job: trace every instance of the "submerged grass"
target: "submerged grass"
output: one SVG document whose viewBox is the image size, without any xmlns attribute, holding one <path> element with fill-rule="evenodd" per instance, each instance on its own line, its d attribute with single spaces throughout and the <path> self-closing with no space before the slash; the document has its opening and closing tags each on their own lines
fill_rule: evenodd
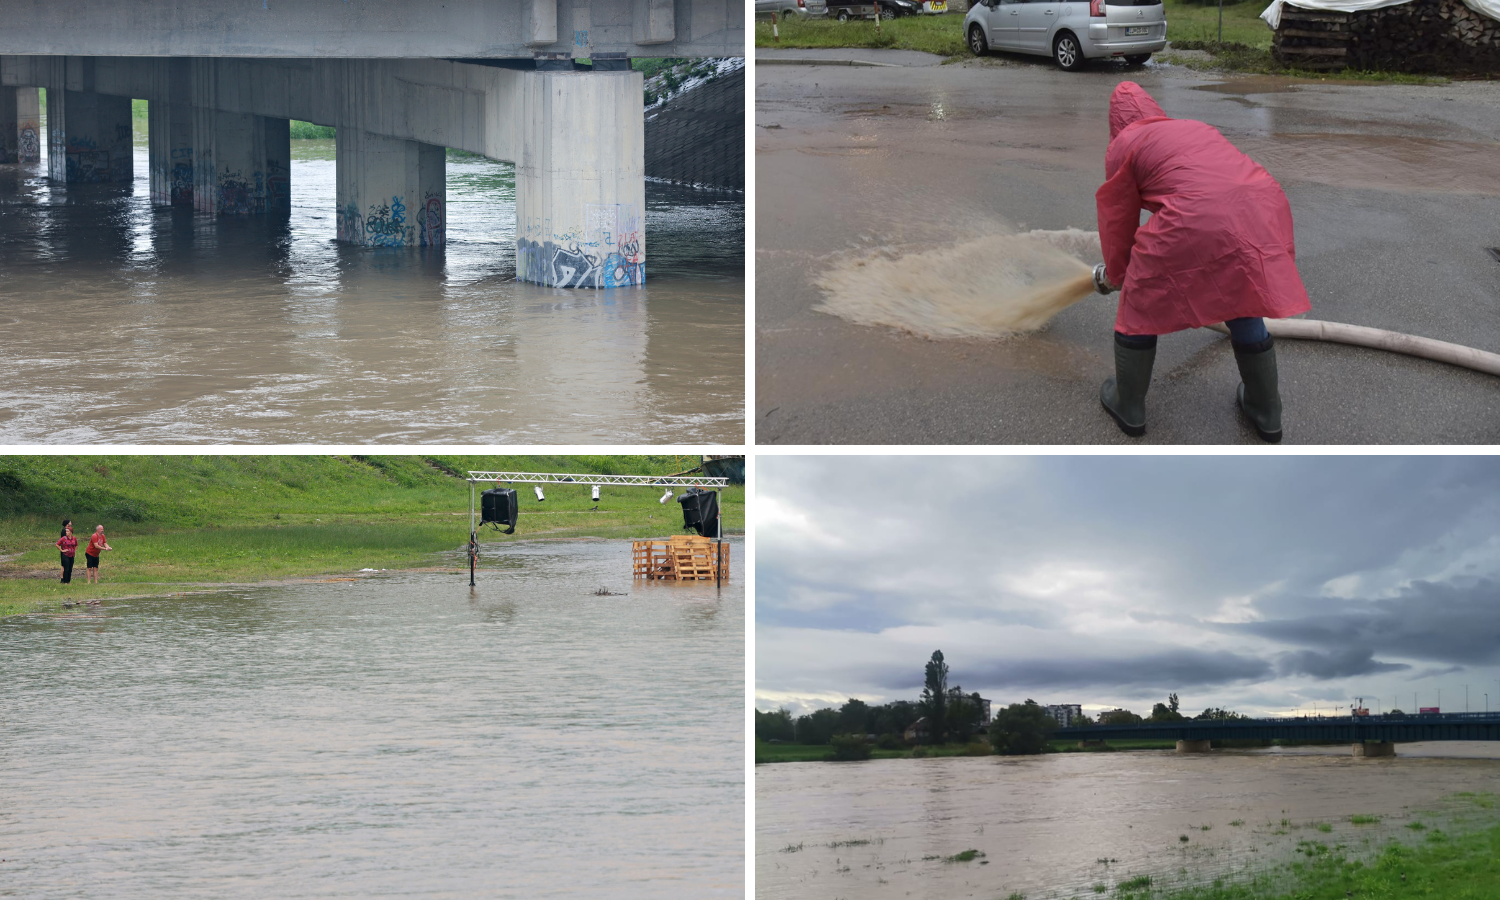
<svg viewBox="0 0 1500 900">
<path fill-rule="evenodd" d="M 1456 836 L 1438 832 L 1414 847 L 1390 841 L 1371 857 L 1363 858 L 1340 849 L 1314 843 L 1300 849 L 1302 858 L 1239 883 L 1224 883 L 1152 895 L 1158 900 L 1342 900 L 1349 897 L 1368 898 L 1432 897 L 1447 900 L 1492 900 L 1500 896 L 1500 825 L 1492 825 Z"/>
<path fill-rule="evenodd" d="M 290 457 L 174 456 L 80 457 L 0 457 L 0 616 L 24 612 L 47 603 L 167 592 L 174 587 L 287 579 L 373 569 L 462 564 L 453 554 L 467 542 L 469 486 L 449 472 L 482 469 L 546 472 L 670 474 L 694 466 L 697 457 Z M 482 544 L 542 538 L 641 538 L 682 532 L 680 506 L 658 504 L 659 493 L 643 488 L 604 488 L 601 503 L 592 502 L 588 484 L 547 486 L 544 503 L 522 487 L 520 520 L 513 536 L 482 530 Z M 54 543 L 64 517 L 74 519 L 75 531 L 84 540 L 97 524 L 104 525 L 115 550 L 105 554 L 101 568 L 104 584 L 86 586 L 80 558 L 70 586 L 57 583 L 58 557 Z M 732 486 L 722 494 L 726 533 L 743 531 L 743 486 Z"/>
</svg>

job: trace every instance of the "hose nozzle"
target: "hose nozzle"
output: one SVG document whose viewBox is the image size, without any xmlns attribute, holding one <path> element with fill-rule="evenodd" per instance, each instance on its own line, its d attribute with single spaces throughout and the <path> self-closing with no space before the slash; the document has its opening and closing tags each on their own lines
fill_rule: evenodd
<svg viewBox="0 0 1500 900">
<path fill-rule="evenodd" d="M 1106 277 L 1106 268 L 1105 264 L 1101 263 L 1094 267 L 1092 274 L 1093 283 L 1098 293 L 1102 295 L 1109 295 L 1117 289 L 1109 284 Z"/>
</svg>

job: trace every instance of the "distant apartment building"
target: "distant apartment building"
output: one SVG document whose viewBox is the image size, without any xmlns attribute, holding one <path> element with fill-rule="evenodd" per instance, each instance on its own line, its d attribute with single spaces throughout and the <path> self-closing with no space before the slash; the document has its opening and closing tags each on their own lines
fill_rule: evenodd
<svg viewBox="0 0 1500 900">
<path fill-rule="evenodd" d="M 1080 722 L 1082 717 L 1081 705 L 1077 704 L 1044 705 L 1044 711 L 1056 721 L 1060 727 L 1070 727 Z"/>
</svg>

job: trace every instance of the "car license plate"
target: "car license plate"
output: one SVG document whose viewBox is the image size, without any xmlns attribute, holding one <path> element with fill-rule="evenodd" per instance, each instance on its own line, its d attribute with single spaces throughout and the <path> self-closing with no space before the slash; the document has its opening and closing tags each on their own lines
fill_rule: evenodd
<svg viewBox="0 0 1500 900">
<path fill-rule="evenodd" d="M 1150 29 L 1147 27 L 1141 26 L 1143 27 L 1126 27 L 1125 32 L 1126 36 L 1144 35 L 1148 34 Z"/>
</svg>

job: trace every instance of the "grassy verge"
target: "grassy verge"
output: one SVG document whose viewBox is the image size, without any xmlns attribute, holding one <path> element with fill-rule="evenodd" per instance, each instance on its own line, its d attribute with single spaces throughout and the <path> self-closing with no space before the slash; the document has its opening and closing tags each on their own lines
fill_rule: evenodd
<svg viewBox="0 0 1500 900">
<path fill-rule="evenodd" d="M 1377 71 L 1346 71 L 1334 73 L 1303 70 L 1280 65 L 1270 55 L 1272 31 L 1259 16 L 1266 4 L 1253 0 L 1224 4 L 1221 34 L 1218 5 L 1179 0 L 1164 0 L 1170 46 L 1158 59 L 1195 70 L 1277 75 L 1312 80 L 1371 81 L 1416 84 L 1443 83 L 1444 78 Z M 973 58 L 964 41 L 962 14 L 952 14 L 904 18 L 882 23 L 879 32 L 872 21 L 790 20 L 780 24 L 780 41 L 773 40 L 769 19 L 755 21 L 755 46 L 789 48 L 852 48 L 917 50 L 956 59 Z M 1206 58 L 1172 51 L 1204 51 Z"/>
<path fill-rule="evenodd" d="M 811 761 L 832 761 L 833 748 L 829 745 L 812 745 L 777 743 L 756 741 L 756 763 L 804 762 Z M 965 756 L 972 754 L 971 745 L 964 743 L 950 743 L 942 745 L 925 745 L 919 748 L 904 748 L 889 750 L 871 747 L 871 759 L 898 759 Z"/>
<path fill-rule="evenodd" d="M 770 21 L 758 19 L 755 23 L 756 47 L 809 48 L 859 48 L 916 50 L 954 58 L 971 56 L 964 43 L 962 14 L 907 17 L 882 22 L 878 33 L 874 21 L 862 20 L 843 23 L 826 19 L 789 20 L 779 25 L 780 43 L 773 40 Z"/>
<path fill-rule="evenodd" d="M 0 457 L 0 616 L 24 612 L 52 602 L 155 593 L 203 583 L 244 583 L 374 569 L 456 564 L 450 555 L 467 541 L 469 487 L 450 473 L 480 468 L 546 472 L 671 474 L 696 464 L 697 457 L 147 457 Z M 481 532 L 483 544 L 535 539 L 653 537 L 682 532 L 680 506 L 658 504 L 659 493 L 646 488 L 604 488 L 597 511 L 587 484 L 546 486 L 546 501 L 538 502 L 529 488 L 521 488 L 520 519 L 514 535 Z M 58 584 L 55 542 L 62 518 L 71 517 L 81 539 L 102 523 L 115 549 L 103 558 L 104 585 L 84 585 L 81 557 L 70 585 Z M 723 495 L 725 532 L 744 531 L 744 487 L 731 486 Z"/>
<path fill-rule="evenodd" d="M 1447 900 L 1491 900 L 1500 896 L 1500 828 L 1489 815 L 1487 824 L 1472 830 L 1446 831 L 1440 828 L 1423 828 L 1415 845 L 1391 841 L 1372 855 L 1352 853 L 1340 845 L 1331 846 L 1317 841 L 1304 841 L 1298 847 L 1298 861 L 1267 870 L 1244 882 L 1230 883 L 1219 881 L 1207 886 L 1175 891 L 1116 891 L 1120 897 L 1150 897 L 1154 900 L 1339 900 L 1351 897 L 1368 898 L 1432 897 Z M 1495 798 L 1482 795 L 1469 795 L 1470 802 L 1482 809 L 1493 810 Z"/>
</svg>

